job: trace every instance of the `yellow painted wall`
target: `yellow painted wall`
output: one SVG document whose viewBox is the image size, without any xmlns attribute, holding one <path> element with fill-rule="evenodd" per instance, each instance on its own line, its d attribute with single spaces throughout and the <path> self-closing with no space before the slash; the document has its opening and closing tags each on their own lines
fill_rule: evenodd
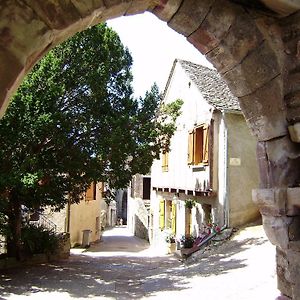
<svg viewBox="0 0 300 300">
<path fill-rule="evenodd" d="M 71 246 L 82 243 L 83 230 L 91 230 L 90 242 L 93 242 L 99 240 L 101 235 L 100 220 L 100 211 L 101 201 L 104 201 L 102 197 L 101 189 L 102 183 L 98 183 L 96 187 L 96 199 L 92 199 L 90 196 L 91 192 L 87 192 L 87 197 L 78 204 L 72 204 L 70 210 L 70 234 Z"/>
<path fill-rule="evenodd" d="M 228 130 L 228 160 L 227 164 L 228 168 L 228 189 L 229 211 L 229 227 L 237 226 L 252 221 L 260 216 L 258 209 L 252 200 L 252 189 L 258 188 L 259 182 L 259 177 L 258 166 L 256 158 L 256 139 L 251 134 L 242 115 L 232 114 L 226 114 L 226 123 Z"/>
</svg>

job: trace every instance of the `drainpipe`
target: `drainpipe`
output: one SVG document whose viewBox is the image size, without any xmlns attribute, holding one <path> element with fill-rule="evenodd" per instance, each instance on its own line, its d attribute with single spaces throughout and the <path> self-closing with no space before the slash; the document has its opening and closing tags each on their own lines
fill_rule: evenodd
<svg viewBox="0 0 300 300">
<path fill-rule="evenodd" d="M 67 213 L 66 228 L 66 232 L 69 233 L 70 233 L 70 200 L 68 197 L 67 209 Z"/>
<path fill-rule="evenodd" d="M 224 225 L 225 227 L 229 227 L 229 212 L 230 206 L 229 208 L 228 193 L 228 132 L 226 122 L 226 117 L 224 111 L 222 112 L 222 116 L 224 127 L 224 136 L 223 134 L 224 142 L 224 150 L 223 148 L 224 154 L 224 169 L 223 179 L 224 181 L 223 200 L 224 208 L 223 206 L 224 218 Z"/>
</svg>

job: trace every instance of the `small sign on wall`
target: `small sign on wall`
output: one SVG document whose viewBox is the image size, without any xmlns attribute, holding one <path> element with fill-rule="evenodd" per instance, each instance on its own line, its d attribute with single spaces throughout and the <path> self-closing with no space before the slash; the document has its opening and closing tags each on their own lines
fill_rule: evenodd
<svg viewBox="0 0 300 300">
<path fill-rule="evenodd" d="M 241 164 L 241 159 L 239 158 L 230 158 L 230 165 L 233 166 L 240 166 Z"/>
</svg>

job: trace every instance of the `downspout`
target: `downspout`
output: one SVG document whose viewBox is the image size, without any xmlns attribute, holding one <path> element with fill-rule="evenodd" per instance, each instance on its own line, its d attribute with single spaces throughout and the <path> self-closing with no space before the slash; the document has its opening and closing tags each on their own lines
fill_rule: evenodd
<svg viewBox="0 0 300 300">
<path fill-rule="evenodd" d="M 223 194 L 223 201 L 224 205 L 223 209 L 224 213 L 224 225 L 225 227 L 229 227 L 229 208 L 230 210 L 228 199 L 228 133 L 224 111 L 222 111 L 222 116 L 224 127 L 224 136 L 223 134 L 224 142 L 224 163 L 224 172 L 223 176 L 224 184 L 223 189 L 224 187 Z"/>
<path fill-rule="evenodd" d="M 70 233 L 70 200 L 68 197 L 67 209 L 67 213 L 66 228 L 66 232 L 69 233 Z"/>
</svg>

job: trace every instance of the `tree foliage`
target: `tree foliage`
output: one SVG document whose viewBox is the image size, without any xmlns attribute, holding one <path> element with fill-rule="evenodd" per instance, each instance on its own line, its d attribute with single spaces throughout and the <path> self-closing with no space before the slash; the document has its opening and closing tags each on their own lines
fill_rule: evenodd
<svg viewBox="0 0 300 300">
<path fill-rule="evenodd" d="M 9 220 L 15 242 L 18 242 L 20 213 L 21 205 L 34 209 L 48 205 L 58 209 L 64 206 L 68 198 L 73 202 L 78 202 L 92 181 L 100 181 L 109 182 L 110 186 L 116 188 L 125 187 L 133 174 L 148 172 L 154 158 L 158 157 L 161 149 L 168 147 L 169 139 L 175 129 L 174 121 L 181 105 L 174 105 L 162 110 L 158 117 L 159 91 L 155 85 L 140 99 L 133 99 L 131 66 L 132 58 L 128 50 L 122 44 L 114 31 L 102 24 L 77 34 L 72 38 L 50 51 L 33 69 L 18 90 L 0 123 L 0 210 Z"/>
</svg>

